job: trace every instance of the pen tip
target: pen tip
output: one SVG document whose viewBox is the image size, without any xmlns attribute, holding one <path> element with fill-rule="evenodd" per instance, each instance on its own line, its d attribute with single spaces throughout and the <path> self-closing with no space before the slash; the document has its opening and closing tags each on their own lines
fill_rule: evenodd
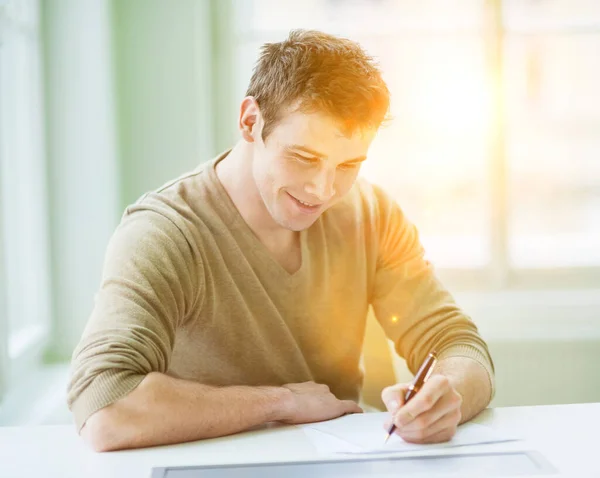
<svg viewBox="0 0 600 478">
<path fill-rule="evenodd" d="M 388 433 L 385 439 L 384 443 L 385 445 L 388 441 L 391 435 L 391 434 Z"/>
</svg>

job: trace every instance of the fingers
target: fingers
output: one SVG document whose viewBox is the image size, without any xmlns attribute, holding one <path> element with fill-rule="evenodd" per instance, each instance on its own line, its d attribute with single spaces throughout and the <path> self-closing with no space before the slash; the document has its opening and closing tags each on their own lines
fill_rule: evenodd
<svg viewBox="0 0 600 478">
<path fill-rule="evenodd" d="M 409 384 L 398 384 L 393 386 L 387 387 L 382 391 L 381 397 L 387 409 L 390 413 L 395 414 L 398 409 L 404 404 L 404 397 L 408 389 Z"/>
<path fill-rule="evenodd" d="M 325 384 L 315 384 L 319 391 L 320 392 L 334 400 L 337 400 L 340 406 L 341 414 L 362 413 L 363 411 L 361 407 L 357 403 L 352 400 L 338 400 L 336 396 L 332 393 L 329 386 Z"/>
<path fill-rule="evenodd" d="M 429 443 L 438 443 L 450 440 L 456 432 L 461 417 L 460 410 L 454 410 L 442 417 L 427 428 L 414 430 L 408 432 L 403 429 L 396 428 L 395 434 L 399 435 L 405 442 L 422 444 Z M 384 430 L 387 432 L 390 428 L 393 420 L 389 419 L 384 422 Z"/>
<path fill-rule="evenodd" d="M 461 413 L 462 397 L 452 386 L 449 380 L 445 376 L 438 375 L 432 377 L 410 401 L 399 408 L 383 426 L 388 431 L 392 423 L 396 426 L 396 433 L 406 441 L 414 443 L 435 443 L 450 440 L 456 432 L 457 427 L 461 420 Z M 399 398 L 407 388 L 406 384 L 393 387 L 390 387 L 382 392 L 382 398 L 390 409 L 390 403 Z"/>
<path fill-rule="evenodd" d="M 344 414 L 361 413 L 363 413 L 363 409 L 355 402 L 351 400 L 343 400 L 339 401 L 341 402 Z"/>
<path fill-rule="evenodd" d="M 427 438 L 423 443 L 426 444 L 441 443 L 449 441 L 453 438 L 456 433 L 457 429 L 456 427 L 452 427 L 444 430 L 434 435 Z"/>
<path fill-rule="evenodd" d="M 459 395 L 451 390 L 437 401 L 434 407 L 420 414 L 406 425 L 402 425 L 398 422 L 397 417 L 394 417 L 395 422 L 397 427 L 402 428 L 403 432 L 409 433 L 431 427 L 434 423 L 439 421 L 444 416 L 452 412 L 458 412 L 458 421 L 460 421 L 460 408 L 462 401 Z"/>
<path fill-rule="evenodd" d="M 285 409 L 279 421 L 292 424 L 309 423 L 332 419 L 346 414 L 361 413 L 363 412 L 362 408 L 355 402 L 351 400 L 339 400 L 326 384 L 321 384 L 313 382 L 303 382 L 305 383 L 287 384 L 283 386 L 292 392 L 286 402 Z"/>
<path fill-rule="evenodd" d="M 401 428 L 409 424 L 422 414 L 434 408 L 441 397 L 453 391 L 449 381 L 445 376 L 439 375 L 435 375 L 429 379 L 412 399 L 402 407 L 398 411 L 395 416 L 394 421 L 397 427 Z"/>
<path fill-rule="evenodd" d="M 453 410 L 453 411 L 445 415 L 429 427 L 425 429 L 421 429 L 409 431 L 401 430 L 396 430 L 402 439 L 410 443 L 417 443 L 421 444 L 438 443 L 448 441 L 455 435 L 460 417 L 460 411 Z"/>
</svg>

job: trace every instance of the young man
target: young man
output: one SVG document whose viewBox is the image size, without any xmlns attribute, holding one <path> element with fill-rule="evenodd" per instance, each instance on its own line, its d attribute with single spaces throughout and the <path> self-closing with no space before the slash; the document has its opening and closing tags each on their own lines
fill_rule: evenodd
<svg viewBox="0 0 600 478">
<path fill-rule="evenodd" d="M 386 192 L 356 177 L 373 138 L 387 113 L 390 94 L 371 58 L 354 42 L 317 32 L 293 31 L 285 42 L 264 45 L 239 113 L 240 141 L 229 151 L 144 197 L 128 208 L 108 247 L 102 283 L 91 318 L 74 355 L 68 402 L 83 437 L 98 451 L 173 443 L 232 434 L 266 422 L 305 423 L 362 411 L 357 404 L 362 379 L 359 364 L 368 305 L 414 373 L 432 348 L 441 356 L 434 374 L 413 400 L 403 405 L 404 383 L 384 390 L 382 395 L 400 434 L 405 440 L 424 443 L 450 440 L 460 422 L 468 420 L 488 404 L 493 393 L 493 367 L 487 348 L 470 319 L 459 310 L 425 259 L 415 229 Z"/>
</svg>

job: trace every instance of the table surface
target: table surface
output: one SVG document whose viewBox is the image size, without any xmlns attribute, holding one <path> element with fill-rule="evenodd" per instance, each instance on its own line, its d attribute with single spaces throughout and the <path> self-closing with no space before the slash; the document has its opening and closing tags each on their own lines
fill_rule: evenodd
<svg viewBox="0 0 600 478">
<path fill-rule="evenodd" d="M 15 478 L 66 478 L 70 477 L 101 478 L 150 478 L 151 467 L 214 464 L 296 461 L 327 459 L 318 453 L 301 429 L 291 426 L 270 426 L 232 436 L 169 446 L 105 453 L 95 453 L 88 448 L 76 433 L 73 425 L 27 427 L 0 427 L 0 477 Z M 520 437 L 522 441 L 446 449 L 430 450 L 430 454 L 447 454 L 520 450 L 537 450 L 559 471 L 560 476 L 585 477 L 600 477 L 600 403 L 486 409 L 474 421 Z"/>
</svg>

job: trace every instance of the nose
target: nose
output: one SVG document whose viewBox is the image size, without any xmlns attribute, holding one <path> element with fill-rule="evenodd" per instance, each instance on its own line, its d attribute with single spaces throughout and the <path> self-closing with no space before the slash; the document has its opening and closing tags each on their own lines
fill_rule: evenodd
<svg viewBox="0 0 600 478">
<path fill-rule="evenodd" d="M 335 195 L 335 179 L 336 169 L 322 168 L 316 173 L 312 180 L 306 183 L 305 187 L 305 191 L 316 198 L 321 203 L 325 203 Z"/>
</svg>

